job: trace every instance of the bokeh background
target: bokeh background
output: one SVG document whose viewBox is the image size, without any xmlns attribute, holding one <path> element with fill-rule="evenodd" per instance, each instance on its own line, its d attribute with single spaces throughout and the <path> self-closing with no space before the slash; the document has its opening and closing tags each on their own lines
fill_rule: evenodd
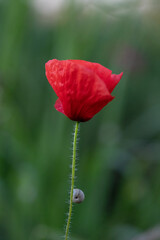
<svg viewBox="0 0 160 240">
<path fill-rule="evenodd" d="M 160 13 L 160 0 L 130 0 L 126 1 L 118 0 L 81 1 L 47 0 L 0 0 L 0 7 L 0 240 L 59 240 L 63 238 L 68 209 L 68 202 L 70 183 L 70 169 L 72 150 L 72 136 L 74 123 L 54 109 L 54 103 L 57 97 L 46 79 L 44 65 L 50 59 L 80 59 L 97 62 L 111 69 L 115 73 L 125 72 L 122 80 L 114 91 L 115 99 L 90 121 L 81 124 L 77 166 L 77 173 L 76 186 L 85 192 L 86 198 L 83 204 L 74 206 L 71 231 L 71 240 L 140 240 L 144 235 L 146 240 L 159 240 L 153 234 L 158 232 L 160 221 L 160 78 Z M 153 236 L 149 238 L 150 230 Z"/>
</svg>

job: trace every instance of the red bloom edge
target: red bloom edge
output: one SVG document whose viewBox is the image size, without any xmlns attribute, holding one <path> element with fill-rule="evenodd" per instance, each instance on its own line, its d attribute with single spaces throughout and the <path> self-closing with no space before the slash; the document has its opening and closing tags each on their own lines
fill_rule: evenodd
<svg viewBox="0 0 160 240">
<path fill-rule="evenodd" d="M 119 74 L 112 74 L 112 71 L 97 63 L 90 62 L 82 60 L 60 60 L 54 59 L 49 61 L 45 64 L 46 72 L 46 76 L 50 84 L 54 90 L 58 97 L 55 106 L 56 110 L 64 114 L 69 118 L 74 121 L 84 122 L 89 120 L 111 101 L 115 98 L 111 94 L 113 90 L 119 82 L 123 74 L 123 72 Z"/>
</svg>

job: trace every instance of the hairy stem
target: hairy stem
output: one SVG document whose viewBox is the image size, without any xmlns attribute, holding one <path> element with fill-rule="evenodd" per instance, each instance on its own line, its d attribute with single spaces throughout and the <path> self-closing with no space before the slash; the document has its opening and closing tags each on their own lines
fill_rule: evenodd
<svg viewBox="0 0 160 240">
<path fill-rule="evenodd" d="M 69 210 L 67 224 L 66 226 L 65 239 L 66 240 L 68 239 L 69 230 L 71 219 L 72 212 L 73 198 L 74 181 L 75 176 L 75 172 L 76 158 L 76 150 L 77 138 L 78 132 L 79 122 L 76 122 L 74 135 L 73 148 L 72 164 L 72 168 L 71 183 L 70 198 Z"/>
</svg>

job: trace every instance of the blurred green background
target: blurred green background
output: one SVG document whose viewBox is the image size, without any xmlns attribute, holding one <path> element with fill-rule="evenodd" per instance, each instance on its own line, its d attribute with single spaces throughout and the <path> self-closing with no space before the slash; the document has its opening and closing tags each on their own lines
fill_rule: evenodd
<svg viewBox="0 0 160 240">
<path fill-rule="evenodd" d="M 30 1 L 20 0 L 0 0 L 0 7 L 0 240 L 59 240 L 63 238 L 68 209 L 68 203 L 70 183 L 70 173 L 72 138 L 74 123 L 54 109 L 54 103 L 57 98 L 46 78 L 44 66 L 49 59 L 80 59 L 97 62 L 111 69 L 115 73 L 125 72 L 122 80 L 114 91 L 115 99 L 90 121 L 81 124 L 77 166 L 77 172 L 76 187 L 80 188 L 85 192 L 86 198 L 83 204 L 74 206 L 71 231 L 71 240 L 131 240 L 160 224 L 160 78 L 160 13 L 160 0 L 118 1 L 68 1 L 34 0 Z"/>
</svg>

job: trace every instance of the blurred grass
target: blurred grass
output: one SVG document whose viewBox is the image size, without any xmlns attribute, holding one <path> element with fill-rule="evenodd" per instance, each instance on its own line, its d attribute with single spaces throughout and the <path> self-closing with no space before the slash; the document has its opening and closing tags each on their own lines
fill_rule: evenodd
<svg viewBox="0 0 160 240">
<path fill-rule="evenodd" d="M 72 58 L 98 62 L 111 69 L 115 73 L 124 72 L 124 76 L 121 82 L 114 92 L 116 99 L 90 121 L 81 124 L 77 178 L 76 185 L 84 190 L 86 197 L 84 204 L 74 207 L 71 233 L 77 239 L 84 239 L 130 240 L 139 233 L 158 224 L 160 220 L 160 157 L 159 153 L 160 145 L 160 98 L 159 94 L 160 84 L 159 77 L 160 73 L 159 62 L 160 45 L 159 40 L 160 35 L 159 26 L 159 1 L 150 1 L 150 7 L 145 11 L 140 11 L 140 1 L 125 4 L 96 6 L 96 8 L 78 7 L 73 3 L 52 23 L 43 23 L 42 19 L 38 18 L 27 2 L 19 0 L 0 1 L 0 27 L 1 31 L 0 46 L 0 204 L 0 239 L 4 240 L 61 239 L 68 206 L 67 202 L 68 196 L 71 155 L 71 147 L 73 123 L 64 116 L 55 111 L 53 106 L 56 97 L 46 79 L 44 71 L 44 63 L 52 58 L 65 59 Z"/>
</svg>

